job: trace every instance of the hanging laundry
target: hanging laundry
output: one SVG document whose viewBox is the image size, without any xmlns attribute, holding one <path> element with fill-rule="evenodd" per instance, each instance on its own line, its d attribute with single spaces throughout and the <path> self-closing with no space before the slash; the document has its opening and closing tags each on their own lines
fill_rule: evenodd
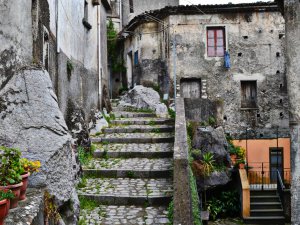
<svg viewBox="0 0 300 225">
<path fill-rule="evenodd" d="M 231 67 L 230 60 L 230 56 L 228 51 L 225 51 L 224 62 L 225 69 L 226 68 L 230 68 Z"/>
</svg>

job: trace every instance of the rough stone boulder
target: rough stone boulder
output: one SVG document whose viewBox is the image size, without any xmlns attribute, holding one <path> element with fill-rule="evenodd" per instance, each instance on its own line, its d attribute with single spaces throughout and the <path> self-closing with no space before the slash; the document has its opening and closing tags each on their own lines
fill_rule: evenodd
<svg viewBox="0 0 300 225">
<path fill-rule="evenodd" d="M 27 68 L 17 72 L 9 79 L 4 82 L 0 82 L 0 145 L 19 148 L 22 152 L 22 156 L 33 160 L 37 160 L 41 161 L 42 167 L 39 173 L 34 174 L 30 178 L 30 186 L 38 188 L 46 188 L 50 194 L 55 196 L 56 201 L 59 206 L 63 206 L 65 203 L 73 205 L 70 208 L 78 210 L 78 200 L 75 188 L 75 179 L 77 171 L 72 167 L 76 165 L 74 154 L 74 150 L 71 144 L 72 138 L 69 132 L 63 116 L 58 106 L 57 98 L 53 90 L 51 81 L 48 73 L 40 68 Z M 76 224 L 76 213 L 70 214 L 69 211 L 67 221 L 71 221 Z"/>
<path fill-rule="evenodd" d="M 168 110 L 166 105 L 160 102 L 160 98 L 159 93 L 152 89 L 153 88 L 148 88 L 141 85 L 137 85 L 123 96 L 121 98 L 118 108 L 122 109 L 123 108 L 147 109 L 150 109 L 156 112 L 156 115 L 160 117 L 166 117 L 168 114 Z"/>
<path fill-rule="evenodd" d="M 227 171 L 214 171 L 207 177 L 197 177 L 197 183 L 198 187 L 202 190 L 204 190 L 204 185 L 207 191 L 208 190 L 218 186 L 224 186 L 227 184 L 231 181 L 231 173 Z"/>
<path fill-rule="evenodd" d="M 198 127 L 194 135 L 192 143 L 194 149 L 200 149 L 202 154 L 209 152 L 213 153 L 216 163 L 221 163 L 225 165 L 230 165 L 230 158 L 229 154 L 227 150 L 228 148 L 228 144 L 225 135 L 223 127 L 219 127 L 215 128 L 208 126 L 210 127 Z"/>
</svg>

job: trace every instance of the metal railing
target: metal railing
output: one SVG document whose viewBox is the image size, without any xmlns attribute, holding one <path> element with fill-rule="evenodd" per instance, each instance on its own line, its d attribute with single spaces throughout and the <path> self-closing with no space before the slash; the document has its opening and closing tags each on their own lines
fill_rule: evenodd
<svg viewBox="0 0 300 225">
<path fill-rule="evenodd" d="M 290 186 L 290 180 L 291 176 L 289 168 L 280 169 L 274 168 L 275 169 L 270 171 L 270 163 L 262 162 L 264 163 L 251 163 L 252 166 L 248 167 L 247 170 L 248 179 L 250 184 L 251 189 L 262 189 L 260 190 L 269 189 L 277 189 L 278 183 L 278 173 L 280 173 L 280 178 L 282 179 L 282 183 L 286 186 Z"/>
<path fill-rule="evenodd" d="M 277 191 L 279 195 L 282 205 L 283 209 L 285 209 L 285 203 L 284 196 L 285 186 L 281 176 L 281 173 L 278 169 L 277 171 Z"/>
</svg>

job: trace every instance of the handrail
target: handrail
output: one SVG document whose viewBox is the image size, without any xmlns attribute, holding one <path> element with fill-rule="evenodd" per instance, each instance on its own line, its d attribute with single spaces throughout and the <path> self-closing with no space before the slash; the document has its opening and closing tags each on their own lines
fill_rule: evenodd
<svg viewBox="0 0 300 225">
<path fill-rule="evenodd" d="M 190 184 L 190 176 L 191 176 L 189 167 L 187 134 L 184 104 L 184 98 L 176 98 L 176 109 L 175 130 L 174 157 L 174 175 L 173 179 L 174 185 L 174 190 L 173 201 L 174 205 L 173 224 L 176 225 L 189 225 L 193 224 L 192 208 L 192 204 Z"/>
<path fill-rule="evenodd" d="M 241 205 L 242 217 L 245 218 L 249 217 L 250 215 L 250 187 L 249 182 L 247 177 L 247 173 L 245 169 L 239 169 L 239 173 L 241 184 Z"/>
<path fill-rule="evenodd" d="M 282 205 L 283 209 L 285 209 L 285 201 L 284 196 L 285 186 L 283 182 L 281 174 L 279 170 L 277 170 L 277 191 L 279 195 Z"/>
</svg>

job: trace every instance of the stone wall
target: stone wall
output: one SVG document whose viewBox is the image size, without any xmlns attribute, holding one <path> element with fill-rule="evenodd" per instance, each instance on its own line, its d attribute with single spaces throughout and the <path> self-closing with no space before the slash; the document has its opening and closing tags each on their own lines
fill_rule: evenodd
<svg viewBox="0 0 300 225">
<path fill-rule="evenodd" d="M 196 79 L 201 82 L 200 92 L 202 98 L 207 98 L 212 101 L 223 102 L 222 118 L 226 132 L 235 138 L 244 138 L 244 131 L 247 127 L 252 130 L 247 138 L 276 138 L 276 131 L 279 126 L 279 137 L 289 137 L 288 121 L 289 119 L 284 50 L 284 36 L 285 32 L 284 19 L 274 4 L 270 6 L 267 2 L 265 6 L 259 4 L 255 7 L 264 9 L 258 12 L 250 8 L 246 13 L 244 8 L 233 8 L 225 5 L 226 11 L 210 6 L 212 13 L 201 14 L 196 10 L 188 9 L 182 6 L 172 10 L 164 9 L 152 13 L 165 22 L 166 26 L 163 30 L 160 25 L 155 26 L 146 16 L 142 22 L 135 19 L 127 27 L 137 35 L 128 37 L 125 42 L 125 54 L 131 51 L 139 51 L 139 63 L 143 66 L 144 70 L 155 67 L 155 62 L 159 60 L 166 63 L 167 74 L 169 78 L 168 90 L 171 91 L 174 78 L 173 74 L 174 68 L 173 39 L 176 39 L 176 75 L 177 93 L 181 92 L 180 87 L 182 80 Z M 226 50 L 230 53 L 231 69 L 224 68 L 224 57 L 207 57 L 207 27 L 223 27 L 225 31 Z M 242 95 L 241 81 L 251 81 L 256 82 L 257 104 L 255 108 L 241 108 Z M 152 70 L 152 75 L 141 72 L 140 78 L 145 77 L 155 83 L 160 71 Z M 147 61 L 147 65 L 142 64 Z"/>
<path fill-rule="evenodd" d="M 174 192 L 173 197 L 174 209 L 174 213 L 173 217 L 174 219 L 173 224 L 177 225 L 181 224 L 184 225 L 188 225 L 193 224 L 192 210 L 191 189 L 190 178 L 189 163 L 188 156 L 189 158 L 188 148 L 189 148 L 187 140 L 186 121 L 185 116 L 184 101 L 181 97 L 176 100 L 176 111 L 175 132 L 174 155 L 174 178 L 173 176 L 174 184 Z"/>
</svg>

